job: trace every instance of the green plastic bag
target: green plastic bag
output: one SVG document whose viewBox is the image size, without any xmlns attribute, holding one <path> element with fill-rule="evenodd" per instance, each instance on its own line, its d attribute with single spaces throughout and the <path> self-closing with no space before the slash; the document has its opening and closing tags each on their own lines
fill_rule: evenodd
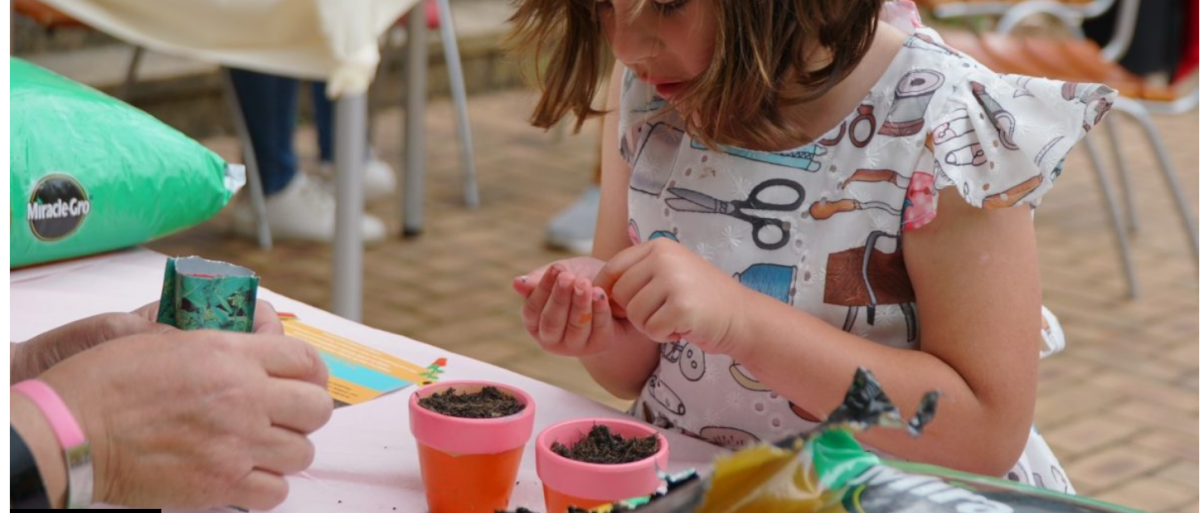
<svg viewBox="0 0 1200 513">
<path fill-rule="evenodd" d="M 17 58 L 10 58 L 10 268 L 87 255 L 133 246 L 199 224 L 215 215 L 245 181 L 244 167 L 226 162 L 197 142 L 139 110 L 102 93 Z"/>
</svg>

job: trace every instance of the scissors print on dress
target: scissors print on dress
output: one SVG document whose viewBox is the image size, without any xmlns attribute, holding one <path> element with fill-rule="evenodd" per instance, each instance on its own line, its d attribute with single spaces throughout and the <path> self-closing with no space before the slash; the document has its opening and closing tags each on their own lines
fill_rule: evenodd
<svg viewBox="0 0 1200 513">
<path fill-rule="evenodd" d="M 787 244 L 790 238 L 790 223 L 778 219 L 760 217 L 744 212 L 750 210 L 787 212 L 798 210 L 805 199 L 805 192 L 800 184 L 790 180 L 777 178 L 764 181 L 755 187 L 745 200 L 724 201 L 690 189 L 673 187 L 666 189 L 673 197 L 666 200 L 667 205 L 675 211 L 721 214 L 748 222 L 753 228 L 753 239 L 758 248 L 768 250 L 779 249 Z M 794 201 L 785 203 L 762 200 L 762 195 L 772 188 L 790 190 L 795 197 Z"/>
</svg>

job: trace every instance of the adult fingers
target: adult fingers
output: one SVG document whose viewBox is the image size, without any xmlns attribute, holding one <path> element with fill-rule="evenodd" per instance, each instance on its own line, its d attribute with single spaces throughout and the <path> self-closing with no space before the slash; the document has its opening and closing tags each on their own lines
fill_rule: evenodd
<svg viewBox="0 0 1200 513">
<path fill-rule="evenodd" d="M 228 499 L 224 502 L 243 508 L 253 510 L 267 510 L 272 509 L 282 503 L 287 497 L 289 488 L 285 479 L 279 474 L 264 470 L 254 469 L 233 486 Z"/>
<path fill-rule="evenodd" d="M 325 425 L 332 415 L 333 401 L 326 389 L 317 387 L 310 383 L 286 379 L 269 379 L 264 388 L 264 397 L 268 416 L 273 425 L 288 429 L 300 433 L 310 433 Z"/>
<path fill-rule="evenodd" d="M 297 379 L 317 385 L 323 389 L 327 386 L 328 370 L 316 350 L 306 342 L 286 336 L 237 336 L 243 350 L 253 355 L 271 377 Z M 225 336 L 234 336 L 231 334 L 221 334 Z"/>
<path fill-rule="evenodd" d="M 281 475 L 295 474 L 308 468 L 312 463 L 315 457 L 315 448 L 313 444 L 306 436 L 290 430 L 276 427 L 271 427 L 262 431 L 251 450 L 255 468 Z"/>
<path fill-rule="evenodd" d="M 270 302 L 263 300 L 256 301 L 253 332 L 257 334 L 269 334 L 280 335 L 284 334 L 283 326 L 278 314 Z"/>
</svg>

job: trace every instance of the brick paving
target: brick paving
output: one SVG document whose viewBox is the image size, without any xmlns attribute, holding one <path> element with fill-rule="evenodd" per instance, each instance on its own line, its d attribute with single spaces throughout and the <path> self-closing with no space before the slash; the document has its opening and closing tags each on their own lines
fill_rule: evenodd
<svg viewBox="0 0 1200 513">
<path fill-rule="evenodd" d="M 1144 297 L 1132 302 L 1125 299 L 1119 260 L 1090 165 L 1081 149 L 1070 156 L 1066 171 L 1036 217 L 1045 301 L 1066 327 L 1068 350 L 1042 362 L 1036 422 L 1056 449 L 1078 489 L 1084 494 L 1153 512 L 1198 512 L 1198 390 L 1197 269 L 1148 145 L 1128 121 L 1118 130 L 1135 182 L 1134 196 L 1143 225 L 1133 240 Z M 588 185 L 596 157 L 596 127 L 560 141 L 525 124 L 532 94 L 518 91 L 472 97 L 471 108 L 483 202 L 479 211 L 468 211 L 462 205 L 461 180 L 450 103 L 436 102 L 428 108 L 429 153 L 426 234 L 416 239 L 396 238 L 366 251 L 364 322 L 513 370 L 615 406 L 624 406 L 590 381 L 577 361 L 545 354 L 525 335 L 518 316 L 521 301 L 508 287 L 512 277 L 563 255 L 543 247 L 544 224 Z M 330 308 L 330 248 L 289 242 L 263 253 L 253 243 L 227 235 L 227 215 L 207 224 L 149 245 L 167 254 L 197 254 L 247 265 L 262 274 L 264 286 L 319 307 Z M 1156 117 L 1194 208 L 1197 201 L 1197 114 Z M 391 108 L 375 115 L 373 137 L 380 156 L 397 165 L 400 161 L 402 112 Z M 397 233 L 400 225 L 397 199 L 368 206 Z M 297 135 L 306 166 L 315 167 L 314 133 L 306 126 Z M 204 141 L 227 158 L 237 159 L 236 143 L 228 137 Z"/>
</svg>

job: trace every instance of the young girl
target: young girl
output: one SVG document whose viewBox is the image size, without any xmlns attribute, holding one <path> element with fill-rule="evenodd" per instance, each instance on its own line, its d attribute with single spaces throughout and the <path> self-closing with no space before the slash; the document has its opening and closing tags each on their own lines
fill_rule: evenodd
<svg viewBox="0 0 1200 513">
<path fill-rule="evenodd" d="M 938 34 L 922 26 L 912 4 L 861 0 L 520 0 L 514 18 L 518 43 L 549 58 L 533 123 L 548 128 L 570 111 L 580 118 L 604 113 L 602 201 L 592 259 L 569 259 L 516 279 L 513 287 L 527 299 L 522 315 L 526 328 L 548 352 L 579 357 L 595 379 L 616 396 L 636 400 L 632 413 L 652 423 L 732 448 L 809 429 L 840 403 L 858 366 L 872 369 L 901 410 L 912 413 L 924 392 L 935 388 L 943 393 L 936 418 L 918 439 L 894 430 L 871 430 L 861 440 L 882 453 L 1070 492 L 1072 485 L 1032 424 L 1043 318 L 1031 210 L 1057 177 L 1066 152 L 1105 114 L 1116 93 L 1103 86 L 996 74 L 942 43 Z M 606 112 L 592 110 L 606 41 L 616 58 Z"/>
</svg>

